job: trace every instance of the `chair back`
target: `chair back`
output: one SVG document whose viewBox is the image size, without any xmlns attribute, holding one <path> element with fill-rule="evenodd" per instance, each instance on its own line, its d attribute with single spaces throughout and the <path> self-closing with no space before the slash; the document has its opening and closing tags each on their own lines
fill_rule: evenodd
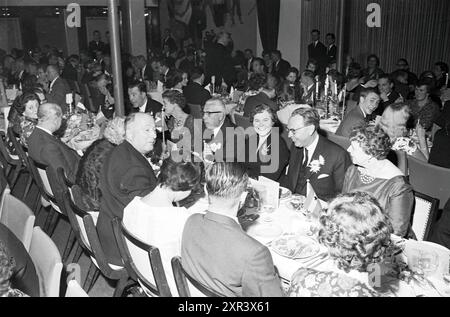
<svg viewBox="0 0 450 317">
<path fill-rule="evenodd" d="M 351 143 L 350 139 L 345 137 L 334 134 L 335 133 L 328 132 L 327 135 L 328 140 L 329 140 L 336 144 L 340 146 L 345 150 L 346 150 L 350 147 Z"/>
<path fill-rule="evenodd" d="M 61 206 L 63 211 L 67 216 L 72 229 L 76 237 L 78 242 L 89 256 L 93 256 L 93 254 L 90 246 L 85 227 L 83 220 L 84 217 L 91 217 L 92 223 L 96 223 L 89 212 L 83 210 L 75 203 L 74 198 L 72 192 L 72 188 L 73 184 L 70 182 L 66 176 L 63 168 L 59 167 L 57 170 L 57 175 L 58 181 L 62 188 L 61 193 Z"/>
<path fill-rule="evenodd" d="M 189 104 L 188 102 L 187 106 L 189 110 L 189 112 L 194 118 L 195 119 L 202 119 L 203 117 L 202 109 L 201 105 L 197 104 Z"/>
<path fill-rule="evenodd" d="M 246 129 L 253 126 L 252 125 L 250 121 L 250 118 L 246 117 L 243 116 L 238 114 L 234 114 L 235 121 L 237 126 L 241 127 L 245 129 Z"/>
<path fill-rule="evenodd" d="M 25 151 L 23 147 L 20 143 L 15 135 L 14 131 L 13 131 L 12 127 L 9 127 L 7 131 L 8 137 L 10 141 L 11 141 L 16 152 L 21 160 L 23 165 L 27 167 L 28 167 L 28 162 L 27 158 L 28 156 Z"/>
<path fill-rule="evenodd" d="M 394 151 L 395 150 L 391 150 L 386 158 L 390 161 L 400 169 L 405 176 L 408 176 L 407 156 L 406 152 L 398 150 Z"/>
<path fill-rule="evenodd" d="M 407 156 L 407 160 L 409 176 L 409 181 L 415 191 L 429 196 L 439 200 L 439 209 L 443 209 L 450 196 L 450 169 L 439 167 L 419 160 L 411 156 Z"/>
<path fill-rule="evenodd" d="M 6 194 L 4 198 L 3 206 L 4 210 L 1 214 L 0 222 L 10 229 L 15 235 L 23 244 L 27 252 L 30 248 L 35 220 L 35 217 L 33 213 L 27 205 L 15 197 L 10 194 Z"/>
<path fill-rule="evenodd" d="M 28 157 L 28 166 L 35 181 L 45 201 L 50 203 L 53 209 L 54 209 L 59 213 L 63 214 L 59 206 L 57 198 L 55 196 L 52 188 L 58 188 L 59 186 L 55 184 L 53 187 L 51 186 L 48 175 L 49 173 L 53 173 L 52 176 L 52 180 L 55 179 L 54 172 L 50 167 L 46 167 L 39 165 L 30 157 Z"/>
<path fill-rule="evenodd" d="M 9 165 L 19 166 L 18 167 L 18 168 L 22 165 L 21 162 L 17 156 L 11 154 L 7 148 L 6 143 L 6 136 L 4 131 L 0 131 L 0 139 L 1 137 L 0 144 L 0 150 L 2 165 L 4 165 L 5 170 Z"/>
<path fill-rule="evenodd" d="M 4 172 L 4 168 L 0 168 L 0 212 L 0 217 L 2 216 L 3 208 L 6 195 L 10 193 L 10 189 Z"/>
<path fill-rule="evenodd" d="M 181 297 L 192 297 L 191 294 L 196 297 L 224 297 L 224 295 L 218 293 L 210 289 L 193 278 L 186 272 L 182 266 L 181 257 L 177 256 L 171 260 L 174 277 L 180 298 Z"/>
<path fill-rule="evenodd" d="M 127 230 L 121 221 L 116 217 L 113 221 L 113 228 L 120 254 L 129 275 L 132 279 L 138 282 L 142 285 L 146 293 L 150 292 L 150 295 L 164 297 L 172 297 L 163 266 L 160 254 L 159 249 L 142 241 Z M 138 252 L 142 254 L 145 253 L 147 259 L 144 263 L 132 257 L 132 250 L 134 255 Z"/>
<path fill-rule="evenodd" d="M 50 237 L 42 231 L 40 227 L 34 227 L 29 254 L 36 268 L 40 286 L 40 297 L 59 297 L 60 293 L 60 284 L 61 274 L 63 266 L 60 254 L 57 247 Z"/>
<path fill-rule="evenodd" d="M 437 214 L 439 202 L 437 199 L 428 196 L 417 192 L 415 192 L 415 202 L 414 211 L 412 217 L 412 228 L 418 241 L 428 240 L 432 226 L 435 222 Z"/>
<path fill-rule="evenodd" d="M 84 210 L 77 205 L 71 192 L 71 187 L 72 185 L 65 175 L 63 168 L 58 168 L 57 173 L 59 182 L 63 188 L 61 194 L 64 211 L 67 216 L 78 241 L 87 255 L 91 258 L 94 263 L 107 278 L 116 280 L 122 278 L 126 273 L 125 267 L 111 266 L 108 262 L 105 254 L 104 253 L 97 233 L 96 224 L 98 216 L 98 212 L 89 212 Z"/>
<path fill-rule="evenodd" d="M 75 297 L 80 298 L 85 297 L 89 297 L 89 295 L 83 289 L 80 285 L 78 281 L 72 279 L 67 282 L 67 287 L 65 295 L 65 297 Z"/>
</svg>

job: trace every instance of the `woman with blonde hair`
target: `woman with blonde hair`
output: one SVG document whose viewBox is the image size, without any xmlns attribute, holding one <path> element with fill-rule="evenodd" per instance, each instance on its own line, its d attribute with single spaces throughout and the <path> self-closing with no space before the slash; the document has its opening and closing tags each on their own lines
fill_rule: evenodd
<svg viewBox="0 0 450 317">
<path fill-rule="evenodd" d="M 293 275 L 289 292 L 289 296 L 312 297 L 372 297 L 382 295 L 375 290 L 382 285 L 372 285 L 371 274 L 374 266 L 381 264 L 390 253 L 392 227 L 388 218 L 375 198 L 365 192 L 355 192 L 348 194 L 340 195 L 330 203 L 328 209 L 320 219 L 319 243 L 328 249 L 329 260 L 313 269 L 301 268 Z"/>
</svg>

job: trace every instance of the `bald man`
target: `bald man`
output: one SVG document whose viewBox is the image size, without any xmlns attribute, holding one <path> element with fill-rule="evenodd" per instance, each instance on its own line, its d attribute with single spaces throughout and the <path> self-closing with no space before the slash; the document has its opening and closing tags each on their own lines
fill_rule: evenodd
<svg viewBox="0 0 450 317">
<path fill-rule="evenodd" d="M 55 104 L 47 103 L 40 105 L 38 112 L 38 122 L 36 127 L 28 140 L 28 152 L 30 157 L 37 163 L 46 167 L 48 166 L 52 167 L 55 171 L 61 166 L 70 180 L 74 181 L 80 159 L 79 155 L 65 144 L 58 138 L 52 134 L 59 129 L 60 129 L 62 121 L 62 112 L 60 107 Z"/>
<path fill-rule="evenodd" d="M 49 82 L 49 87 L 44 87 L 46 90 L 46 98 L 49 103 L 53 103 L 59 105 L 61 108 L 63 113 L 67 112 L 66 98 L 66 94 L 72 93 L 68 84 L 60 75 L 60 71 L 58 65 L 48 65 L 46 72 Z"/>
<path fill-rule="evenodd" d="M 123 209 L 137 196 L 143 197 L 150 193 L 156 186 L 156 178 L 153 170 L 145 155 L 152 151 L 156 139 L 155 124 L 153 117 L 147 113 L 134 113 L 127 117 L 125 124 L 126 137 L 124 142 L 120 145 L 113 149 L 105 160 L 100 178 L 99 187 L 102 193 L 100 204 L 100 212 L 97 224 L 97 231 L 106 256 L 111 264 L 123 265 L 116 244 L 111 221 L 114 217 L 123 218 Z"/>
</svg>

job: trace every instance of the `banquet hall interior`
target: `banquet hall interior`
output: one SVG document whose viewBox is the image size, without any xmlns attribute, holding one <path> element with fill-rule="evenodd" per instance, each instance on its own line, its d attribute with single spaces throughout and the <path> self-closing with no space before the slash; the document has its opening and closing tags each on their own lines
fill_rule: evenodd
<svg viewBox="0 0 450 317">
<path fill-rule="evenodd" d="M 450 297 L 450 1 L 443 0 L 0 0 L 0 297 Z"/>
</svg>

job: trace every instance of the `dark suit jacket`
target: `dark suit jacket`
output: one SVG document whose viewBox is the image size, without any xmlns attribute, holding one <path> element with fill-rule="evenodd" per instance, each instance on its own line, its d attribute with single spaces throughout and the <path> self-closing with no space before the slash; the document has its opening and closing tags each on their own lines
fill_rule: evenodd
<svg viewBox="0 0 450 317">
<path fill-rule="evenodd" d="M 99 50 L 103 52 L 105 52 L 105 50 L 106 46 L 104 42 L 100 41 L 98 43 L 94 41 L 90 41 L 88 49 L 90 53 L 94 58 L 95 56 L 95 51 Z"/>
<path fill-rule="evenodd" d="M 141 154 L 128 142 L 124 142 L 112 150 L 104 162 L 99 182 L 99 187 L 101 192 L 100 205 L 100 211 L 97 224 L 97 229 L 102 246 L 109 261 L 114 264 L 121 265 L 122 264 L 116 243 L 111 221 L 114 217 L 123 218 L 123 210 L 131 201 L 136 196 L 144 196 L 150 193 L 156 187 L 156 178 L 153 169 L 145 157 Z"/>
<path fill-rule="evenodd" d="M 145 111 L 145 113 L 149 113 L 154 117 L 156 113 L 161 112 L 162 110 L 163 105 L 157 101 L 154 100 L 149 97 L 147 99 L 147 105 Z M 128 116 L 129 114 L 139 112 L 139 108 L 134 108 L 131 104 L 128 105 L 127 114 Z"/>
<path fill-rule="evenodd" d="M 190 104 L 196 104 L 201 105 L 202 109 L 207 100 L 211 99 L 211 97 L 210 93 L 199 84 L 195 82 L 191 82 L 183 89 L 183 93 L 186 99 L 186 102 Z"/>
<path fill-rule="evenodd" d="M 0 223 L 0 242 L 3 243 L 9 256 L 15 259 L 15 266 L 10 280 L 12 289 L 18 289 L 31 297 L 40 297 L 39 281 L 33 261 L 22 243 L 6 226 Z"/>
<path fill-rule="evenodd" d="M 319 135 L 319 140 L 311 161 L 318 160 L 321 155 L 324 158 L 325 162 L 318 173 L 311 172 L 309 167 L 307 167 L 307 173 L 306 177 L 310 182 L 319 199 L 326 201 L 334 198 L 341 193 L 346 172 L 348 167 L 352 165 L 351 159 L 347 151 L 334 143 Z M 283 186 L 288 188 L 293 192 L 295 192 L 298 180 L 300 170 L 303 160 L 303 148 L 298 148 L 293 144 L 291 148 L 291 152 L 288 173 Z M 306 179 L 305 184 L 306 187 Z"/>
<path fill-rule="evenodd" d="M 327 47 L 327 53 L 326 51 L 327 59 L 328 64 L 332 63 L 333 62 L 337 62 L 337 47 L 334 43 L 331 47 Z"/>
<path fill-rule="evenodd" d="M 280 178 L 284 173 L 286 167 L 289 162 L 289 150 L 284 140 L 281 136 L 281 131 L 278 132 L 274 129 L 265 142 L 265 147 L 263 144 L 255 156 L 254 152 L 259 143 L 259 134 L 252 141 L 252 137 L 248 137 L 246 144 L 246 154 L 247 158 L 245 163 L 249 176 L 256 179 L 257 179 L 260 175 L 278 182 Z M 278 142 L 272 142 L 275 137 Z M 249 142 L 257 142 L 253 144 Z M 269 168 L 271 171 L 267 171 Z"/>
<path fill-rule="evenodd" d="M 274 62 L 272 73 L 282 79 L 284 79 L 288 74 L 288 72 L 291 66 L 289 62 L 285 60 L 281 59 L 276 66 Z"/>
<path fill-rule="evenodd" d="M 216 77 L 216 85 L 218 85 L 222 82 L 222 78 L 229 87 L 234 83 L 236 75 L 235 70 L 233 64 L 232 58 L 227 48 L 220 44 L 216 43 L 208 47 L 206 58 L 205 66 L 206 78 L 205 83 L 209 83 L 211 79 L 211 75 Z"/>
<path fill-rule="evenodd" d="M 236 161 L 237 157 L 237 151 L 238 144 L 237 139 L 237 135 L 233 133 L 233 141 L 234 143 L 232 147 L 228 149 L 227 144 L 231 142 L 229 135 L 227 138 L 227 129 L 230 128 L 235 132 L 236 127 L 227 117 L 224 122 L 221 128 L 215 137 L 213 135 L 213 131 L 209 130 L 205 128 L 203 134 L 205 142 L 210 145 L 213 144 L 220 145 L 220 149 L 217 150 L 214 155 L 215 161 L 228 162 Z"/>
<path fill-rule="evenodd" d="M 377 108 L 372 115 L 374 117 L 378 116 L 382 116 L 382 115 L 384 111 L 389 105 L 393 104 L 400 98 L 400 94 L 394 90 L 393 90 L 388 97 L 388 101 L 386 101 L 380 100 L 379 106 Z"/>
<path fill-rule="evenodd" d="M 272 109 L 272 111 L 276 112 L 280 109 L 279 108 L 276 102 L 272 101 L 264 92 L 260 92 L 260 93 L 254 96 L 251 96 L 246 99 L 244 106 L 244 116 L 249 117 L 253 111 L 254 111 L 257 106 L 264 104 L 268 106 Z"/>
<path fill-rule="evenodd" d="M 51 167 L 56 171 L 60 167 L 62 167 L 70 180 L 74 181 L 80 159 L 80 157 L 77 152 L 70 148 L 55 136 L 51 135 L 37 127 L 36 127 L 28 139 L 28 153 L 33 160 L 39 164 Z"/>
<path fill-rule="evenodd" d="M 78 71 L 69 63 L 68 62 L 65 66 L 63 71 L 61 77 L 67 80 L 78 82 Z"/>
<path fill-rule="evenodd" d="M 228 217 L 208 212 L 204 215 L 195 213 L 188 219 L 184 227 L 181 252 L 183 268 L 195 279 L 211 289 L 228 297 L 282 297 L 280 280 L 275 271 L 271 255 L 267 247 L 246 234 L 237 222 Z"/>
<path fill-rule="evenodd" d="M 63 77 L 58 77 L 54 83 L 50 91 L 46 94 L 46 98 L 49 103 L 54 103 L 60 106 L 63 113 L 67 112 L 66 98 L 66 94 L 72 93 L 69 86 L 65 79 L 61 78 Z"/>
<path fill-rule="evenodd" d="M 354 128 L 367 125 L 366 124 L 366 120 L 362 111 L 359 105 L 358 105 L 348 113 L 347 114 L 344 119 L 341 123 L 337 131 L 336 130 L 336 135 L 338 135 L 343 136 L 348 138 Z"/>
<path fill-rule="evenodd" d="M 318 72 L 321 73 L 325 72 L 326 65 L 328 60 L 327 53 L 327 49 L 325 45 L 321 42 L 319 41 L 317 45 L 315 47 L 313 42 L 308 47 L 308 53 L 309 59 L 314 59 L 318 62 L 319 66 L 319 68 Z"/>
<path fill-rule="evenodd" d="M 148 65 L 147 63 L 144 73 L 144 77 L 142 78 L 145 82 L 147 80 L 150 81 L 155 81 L 159 79 L 159 78 L 154 79 L 154 73 L 150 63 Z"/>
</svg>

